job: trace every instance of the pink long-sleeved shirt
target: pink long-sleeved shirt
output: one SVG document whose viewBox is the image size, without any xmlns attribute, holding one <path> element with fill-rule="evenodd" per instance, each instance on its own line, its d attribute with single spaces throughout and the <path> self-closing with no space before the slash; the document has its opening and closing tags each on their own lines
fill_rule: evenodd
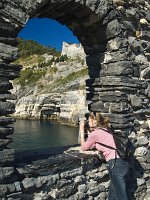
<svg viewBox="0 0 150 200">
<path fill-rule="evenodd" d="M 84 143 L 83 143 L 81 147 L 83 151 L 89 150 L 94 144 L 96 148 L 96 149 L 101 152 L 102 152 L 103 155 L 107 162 L 112 159 L 115 159 L 116 155 L 116 151 L 103 146 L 97 143 L 98 142 L 105 144 L 114 148 L 116 148 L 116 146 L 114 142 L 113 136 L 109 133 L 106 131 L 99 129 L 97 129 L 93 131 L 89 134 L 87 141 Z M 118 154 L 117 157 L 119 157 Z"/>
</svg>

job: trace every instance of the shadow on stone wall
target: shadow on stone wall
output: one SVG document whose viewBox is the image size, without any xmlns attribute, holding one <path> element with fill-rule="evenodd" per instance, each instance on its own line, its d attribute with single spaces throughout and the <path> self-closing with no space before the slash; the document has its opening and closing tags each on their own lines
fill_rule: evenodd
<svg viewBox="0 0 150 200">
<path fill-rule="evenodd" d="M 140 197 L 142 197 L 143 192 L 144 194 L 143 187 L 140 187 L 140 182 L 138 185 L 138 180 L 136 179 L 141 178 L 142 178 L 144 174 L 144 169 L 138 160 L 134 157 L 133 157 L 129 159 L 129 171 L 127 179 L 127 188 L 128 196 L 128 200 L 133 200 L 140 199 Z M 146 189 L 145 187 L 145 191 L 146 193 Z"/>
</svg>

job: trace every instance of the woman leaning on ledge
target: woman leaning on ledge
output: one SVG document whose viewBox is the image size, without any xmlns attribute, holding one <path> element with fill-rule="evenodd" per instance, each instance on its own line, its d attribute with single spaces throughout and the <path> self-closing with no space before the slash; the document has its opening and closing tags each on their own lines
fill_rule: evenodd
<svg viewBox="0 0 150 200">
<path fill-rule="evenodd" d="M 84 134 L 85 130 L 85 122 L 84 120 L 80 121 L 80 133 L 81 147 L 83 151 L 89 150 L 90 149 L 94 147 L 103 154 L 104 157 L 107 163 L 110 180 L 110 183 L 108 196 L 108 200 L 127 200 L 126 183 L 126 178 L 128 171 L 129 167 L 127 161 L 122 159 L 116 154 L 116 150 L 112 149 L 110 149 L 99 144 L 97 142 L 105 144 L 114 148 L 116 148 L 116 146 L 113 137 L 110 133 L 106 132 L 109 127 L 109 123 L 110 123 L 109 119 L 104 117 L 100 112 L 92 113 L 92 111 L 89 115 L 88 122 L 88 137 L 86 141 L 85 140 Z"/>
</svg>

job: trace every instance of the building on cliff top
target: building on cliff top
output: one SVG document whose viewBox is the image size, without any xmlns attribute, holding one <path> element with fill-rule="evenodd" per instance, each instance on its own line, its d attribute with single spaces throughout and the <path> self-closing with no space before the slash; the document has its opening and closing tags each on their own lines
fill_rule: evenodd
<svg viewBox="0 0 150 200">
<path fill-rule="evenodd" d="M 84 50 L 81 44 L 75 44 L 77 43 L 73 44 L 69 44 L 65 42 L 63 42 L 62 46 L 62 50 L 61 55 L 67 55 L 67 57 L 71 57 L 72 58 L 78 56 L 82 58 L 83 59 L 85 59 L 85 55 Z"/>
</svg>

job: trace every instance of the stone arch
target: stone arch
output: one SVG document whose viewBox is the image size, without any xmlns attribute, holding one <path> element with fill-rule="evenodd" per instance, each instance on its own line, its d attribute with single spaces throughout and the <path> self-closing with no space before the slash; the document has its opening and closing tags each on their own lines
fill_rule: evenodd
<svg viewBox="0 0 150 200">
<path fill-rule="evenodd" d="M 119 111 L 117 111 L 117 115 L 122 112 L 122 108 L 127 107 L 128 111 L 126 116 L 120 114 L 119 119 L 119 124 L 112 120 L 112 123 L 116 124 L 116 128 L 121 128 L 125 121 L 129 125 L 130 121 L 133 121 L 133 117 L 128 107 L 127 96 L 123 91 L 116 95 L 113 90 L 119 90 L 117 89 L 119 83 L 121 88 L 128 80 L 130 80 L 133 74 L 132 64 L 129 60 L 128 56 L 126 52 L 128 47 L 126 37 L 123 30 L 117 10 L 116 10 L 112 1 L 94 1 L 96 2 L 88 1 L 41 1 L 32 2 L 24 1 L 19 3 L 15 2 L 10 4 L 6 2 L 3 4 L 4 10 L 9 10 L 8 19 L 3 21 L 3 30 L 5 30 L 5 36 L 7 36 L 7 45 L 3 40 L 6 51 L 2 56 L 2 60 L 7 64 L 17 58 L 17 49 L 15 46 L 15 38 L 17 34 L 25 25 L 28 19 L 34 17 L 46 17 L 54 19 L 61 23 L 66 25 L 77 36 L 83 47 L 87 56 L 86 60 L 89 70 L 90 79 L 87 83 L 90 92 L 87 99 L 91 101 L 92 103 L 91 109 L 103 111 L 109 115 L 111 108 L 110 102 L 115 98 L 114 102 L 121 102 L 118 106 Z M 99 100 L 105 91 L 107 97 L 108 92 L 112 94 L 111 100 L 107 102 L 105 99 Z M 112 83 L 114 76 L 116 82 L 113 89 L 109 87 Z M 106 86 L 108 89 L 101 89 Z M 15 65 L 15 70 L 19 67 Z M 116 44 L 113 47 L 112 42 Z M 130 87 L 132 87 L 132 83 L 130 83 Z M 105 79 L 107 75 L 108 80 Z M 124 99 L 122 104 L 121 100 Z M 101 76 L 101 82 L 99 79 Z"/>
<path fill-rule="evenodd" d="M 0 164 L 0 166 L 11 166 L 13 161 L 13 150 L 7 149 L 7 145 L 11 142 L 6 136 L 13 133 L 13 128 L 8 126 L 15 121 L 10 117 L 7 116 L 15 111 L 14 104 L 6 100 L 15 99 L 15 97 L 8 91 L 13 88 L 9 81 L 19 76 L 19 73 L 21 66 L 9 64 L 18 57 L 16 45 L 17 45 L 16 38 L 18 33 L 25 25 L 30 18 L 37 17 L 46 17 L 54 19 L 61 23 L 66 25 L 77 36 L 85 51 L 86 55 L 86 61 L 88 66 L 90 79 L 86 81 L 88 88 L 87 99 L 91 101 L 90 110 L 97 111 L 102 111 L 105 115 L 110 117 L 112 124 L 117 131 L 125 132 L 136 127 L 136 131 L 141 128 L 140 123 L 137 127 L 134 123 L 135 118 L 134 113 L 141 114 L 145 122 L 146 122 L 148 114 L 149 102 L 146 102 L 142 99 L 148 99 L 150 88 L 149 83 L 144 80 L 140 81 L 140 62 L 134 62 L 140 45 L 136 41 L 136 29 L 123 21 L 129 22 L 126 12 L 122 12 L 121 8 L 125 9 L 126 7 L 131 5 L 138 8 L 138 2 L 129 2 L 129 5 L 126 1 L 112 0 L 102 1 L 96 0 L 30 0 L 14 0 L 13 2 L 9 0 L 6 1 L 2 0 L 0 4 L 0 84 L 0 147 L 2 158 Z M 146 130 L 144 133 L 148 133 L 148 127 L 144 122 L 142 127 Z M 143 112 L 139 111 L 143 108 Z M 144 76 L 147 77 L 148 73 Z M 134 48 L 136 44 L 136 49 Z"/>
</svg>

